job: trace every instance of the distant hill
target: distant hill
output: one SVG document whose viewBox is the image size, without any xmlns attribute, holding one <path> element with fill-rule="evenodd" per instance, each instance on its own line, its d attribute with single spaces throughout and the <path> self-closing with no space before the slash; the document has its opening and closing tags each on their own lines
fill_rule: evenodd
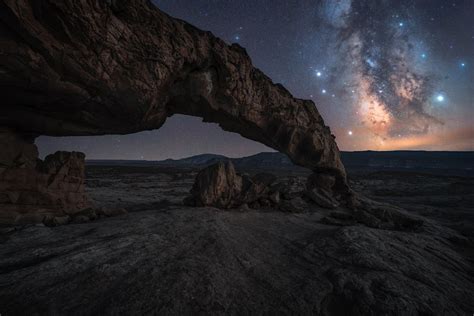
<svg viewBox="0 0 474 316">
<path fill-rule="evenodd" d="M 358 172 L 390 170 L 395 171 L 409 171 L 424 172 L 465 176 L 474 176 L 474 152 L 441 152 L 419 151 L 386 151 L 382 152 L 374 151 L 362 151 L 358 152 L 341 152 L 342 161 L 349 172 Z M 86 164 L 93 165 L 116 165 L 139 166 L 164 166 L 183 167 L 202 168 L 220 161 L 227 160 L 231 160 L 237 168 L 246 169 L 291 169 L 300 170 L 303 168 L 294 165 L 286 155 L 278 152 L 263 152 L 258 154 L 246 157 L 238 158 L 229 158 L 223 155 L 209 154 L 203 154 L 181 159 L 168 159 L 160 161 L 125 160 L 88 160 Z"/>
<path fill-rule="evenodd" d="M 230 159 L 225 156 L 214 154 L 201 154 L 185 158 L 179 159 L 168 159 L 156 162 L 156 164 L 163 165 L 175 165 L 173 166 L 181 165 L 198 166 L 205 165 L 209 165 L 219 161 Z"/>
</svg>

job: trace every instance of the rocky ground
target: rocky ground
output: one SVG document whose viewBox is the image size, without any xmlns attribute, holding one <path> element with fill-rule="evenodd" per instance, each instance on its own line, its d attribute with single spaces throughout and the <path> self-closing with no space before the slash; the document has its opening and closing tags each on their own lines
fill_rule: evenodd
<svg viewBox="0 0 474 316">
<path fill-rule="evenodd" d="M 117 217 L 100 219 L 93 222 L 52 227 L 38 225 L 0 229 L 0 315 L 31 314 L 271 314 L 374 315 L 396 314 L 403 315 L 470 315 L 474 310 L 474 209 L 474 178 L 469 178 L 401 172 L 378 172 L 350 173 L 351 186 L 373 199 L 398 205 L 425 219 L 423 226 L 414 232 L 368 228 L 362 225 L 344 226 L 330 225 L 322 221 L 329 211 L 316 207 L 295 213 L 270 210 L 254 210 L 246 208 L 223 210 L 207 207 L 186 207 L 181 202 L 192 186 L 197 170 L 155 167 L 88 166 L 87 171 L 87 190 L 97 206 L 125 207 L 130 213 Z M 278 170 L 278 178 L 307 177 L 304 172 Z"/>
</svg>

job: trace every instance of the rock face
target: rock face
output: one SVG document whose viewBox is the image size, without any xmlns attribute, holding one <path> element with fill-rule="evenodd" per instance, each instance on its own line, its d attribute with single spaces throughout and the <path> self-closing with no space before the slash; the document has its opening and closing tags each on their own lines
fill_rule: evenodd
<svg viewBox="0 0 474 316">
<path fill-rule="evenodd" d="M 312 101 L 296 99 L 282 86 L 274 83 L 264 74 L 254 67 L 244 48 L 236 44 L 229 45 L 207 32 L 202 31 L 185 22 L 166 15 L 147 0 L 81 1 L 70 0 L 54 1 L 0 0 L 0 93 L 2 97 L 2 109 L 0 113 L 0 125 L 11 129 L 22 135 L 83 135 L 124 134 L 160 128 L 168 117 L 176 113 L 202 117 L 204 121 L 219 123 L 224 130 L 238 133 L 245 137 L 262 143 L 288 155 L 293 162 L 312 170 L 319 176 L 331 179 L 332 187 L 325 191 L 342 199 L 349 193 L 345 172 L 335 140 Z"/>
<path fill-rule="evenodd" d="M 49 217 L 60 217 L 75 213 L 88 206 L 89 202 L 84 193 L 84 154 L 77 152 L 57 152 L 46 157 L 44 161 L 39 160 L 36 146 L 31 142 L 32 138 L 24 135 L 19 135 L 4 129 L 0 133 L 0 177 L 0 224 L 22 224 L 42 222 Z"/>
<path fill-rule="evenodd" d="M 200 171 L 197 176 L 191 192 L 191 196 L 185 199 L 185 204 L 193 206 L 211 206 L 224 209 L 240 207 L 245 204 L 249 204 L 252 206 L 276 206 L 279 202 L 279 197 L 278 192 L 271 190 L 270 186 L 275 180 L 274 176 L 267 174 L 259 174 L 252 178 L 248 176 L 237 174 L 233 165 L 229 160 L 225 162 L 219 162 Z"/>
</svg>

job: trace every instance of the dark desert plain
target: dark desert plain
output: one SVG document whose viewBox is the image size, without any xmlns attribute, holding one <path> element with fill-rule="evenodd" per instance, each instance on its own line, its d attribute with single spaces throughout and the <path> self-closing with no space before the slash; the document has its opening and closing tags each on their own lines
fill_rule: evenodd
<svg viewBox="0 0 474 316">
<path fill-rule="evenodd" d="M 474 37 L 472 1 L 278 0 L 245 1 L 89 0 L 0 0 L 0 316 L 34 315 L 474 315 L 474 164 L 473 96 Z"/>
<path fill-rule="evenodd" d="M 54 227 L 42 224 L 5 227 L 1 229 L 1 303 L 4 315 L 23 314 L 282 314 L 362 315 L 373 314 L 420 315 L 463 315 L 473 308 L 474 179 L 472 172 L 473 153 L 451 153 L 455 162 L 462 156 L 467 164 L 427 170 L 407 166 L 401 158 L 385 158 L 383 153 L 360 153 L 365 159 L 348 167 L 351 186 L 360 193 L 375 200 L 399 206 L 425 223 L 415 231 L 371 228 L 332 217 L 338 210 L 327 210 L 299 198 L 300 192 L 286 191 L 294 206 L 286 211 L 265 207 L 251 209 L 247 206 L 225 210 L 212 207 L 186 207 L 182 201 L 189 193 L 197 173 L 207 164 L 224 158 L 207 155 L 196 160 L 155 162 L 131 161 L 90 161 L 86 168 L 86 191 L 96 206 L 125 208 L 129 214 Z M 234 162 L 240 172 L 255 174 L 264 172 L 274 174 L 277 182 L 303 184 L 310 171 L 296 167 L 278 153 L 267 153 Z M 411 163 L 422 162 L 434 154 L 427 152 L 409 155 Z"/>
</svg>

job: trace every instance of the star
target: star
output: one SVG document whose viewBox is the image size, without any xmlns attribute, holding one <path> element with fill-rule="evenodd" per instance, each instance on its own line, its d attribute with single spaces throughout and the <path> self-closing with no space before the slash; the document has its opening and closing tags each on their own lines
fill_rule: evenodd
<svg viewBox="0 0 474 316">
<path fill-rule="evenodd" d="M 323 74 L 319 71 L 316 73 L 317 77 L 321 77 L 322 75 Z"/>
<path fill-rule="evenodd" d="M 425 53 L 421 54 L 421 57 L 424 59 L 427 57 Z"/>
<path fill-rule="evenodd" d="M 372 60 L 371 60 L 369 57 L 366 61 L 368 65 L 372 68 L 375 68 L 376 67 L 376 63 Z"/>
<path fill-rule="evenodd" d="M 240 36 L 238 35 L 237 35 L 233 38 L 237 41 L 241 40 L 240 39 Z"/>
<path fill-rule="evenodd" d="M 350 136 L 354 135 L 353 134 L 353 133 L 350 129 L 348 132 L 349 137 Z"/>
<path fill-rule="evenodd" d="M 323 93 L 321 94 L 326 94 L 327 91 L 324 89 L 323 88 L 321 92 Z"/>
<path fill-rule="evenodd" d="M 461 67 L 463 67 L 463 68 L 467 65 L 464 63 L 465 62 L 461 63 Z"/>
<path fill-rule="evenodd" d="M 440 94 L 436 96 L 436 100 L 439 102 L 443 102 L 445 98 L 444 97 L 444 96 Z"/>
<path fill-rule="evenodd" d="M 403 27 L 404 25 L 403 21 L 402 23 L 401 21 L 399 24 L 400 27 Z"/>
</svg>

